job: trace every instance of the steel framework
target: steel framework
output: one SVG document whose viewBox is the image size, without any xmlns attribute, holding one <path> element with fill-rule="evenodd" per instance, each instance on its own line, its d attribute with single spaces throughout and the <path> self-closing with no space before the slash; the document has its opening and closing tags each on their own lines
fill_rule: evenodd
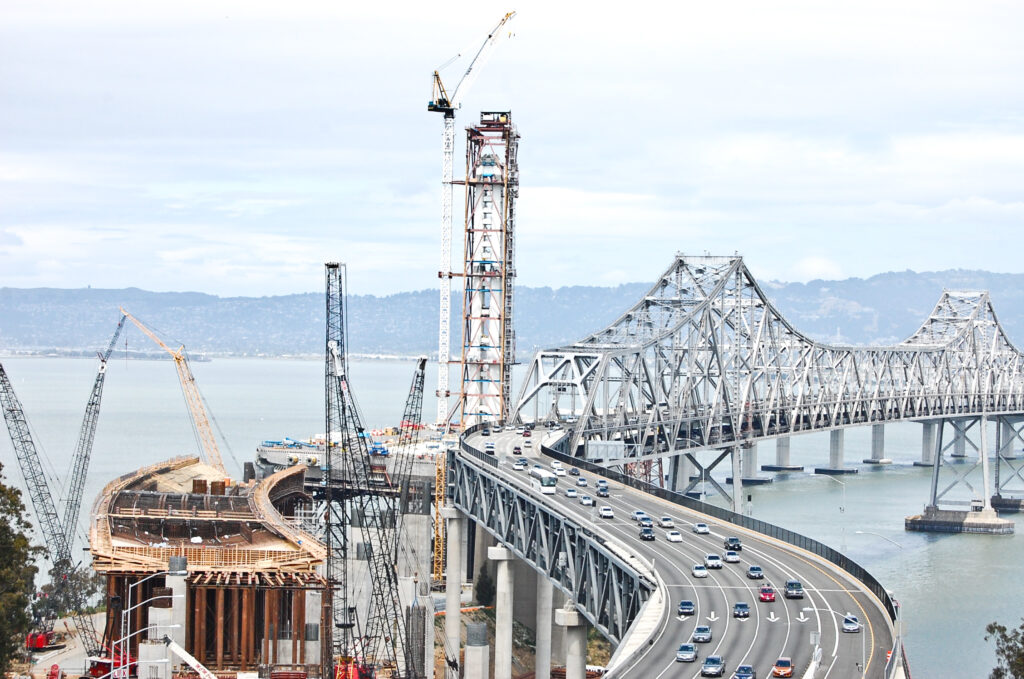
<svg viewBox="0 0 1024 679">
<path fill-rule="evenodd" d="M 464 428 L 483 422 L 487 423 L 507 420 L 511 403 L 511 368 L 515 359 L 515 341 L 513 319 L 515 205 L 518 194 L 518 174 L 517 153 L 519 136 L 508 112 L 483 112 L 478 126 L 467 129 L 467 152 L 465 245 L 462 359 L 461 423 Z"/>
<path fill-rule="evenodd" d="M 571 345 L 537 352 L 529 368 L 514 418 L 569 421 L 571 426 L 565 450 L 574 456 L 634 462 L 703 449 L 724 449 L 763 439 L 866 423 L 1024 413 L 1024 361 L 999 324 L 987 292 L 944 292 L 932 312 L 916 332 L 900 344 L 882 347 L 829 346 L 802 335 L 776 310 L 739 257 L 679 256 L 642 299 L 607 328 Z"/>
</svg>

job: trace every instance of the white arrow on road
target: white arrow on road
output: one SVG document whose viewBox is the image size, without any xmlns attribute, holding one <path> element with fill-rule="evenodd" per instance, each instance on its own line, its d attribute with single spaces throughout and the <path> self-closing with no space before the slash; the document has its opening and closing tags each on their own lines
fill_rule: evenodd
<svg viewBox="0 0 1024 679">
<path fill-rule="evenodd" d="M 801 622 L 805 622 L 810 619 L 804 615 L 802 611 L 799 616 L 795 619 L 798 621 Z"/>
<path fill-rule="evenodd" d="M 775 622 L 779 620 L 780 618 L 775 615 L 774 611 L 771 611 L 767 619 L 770 622 Z"/>
<path fill-rule="evenodd" d="M 716 614 L 713 610 L 710 615 L 707 618 L 707 620 L 713 622 L 717 620 L 718 619 Z"/>
</svg>

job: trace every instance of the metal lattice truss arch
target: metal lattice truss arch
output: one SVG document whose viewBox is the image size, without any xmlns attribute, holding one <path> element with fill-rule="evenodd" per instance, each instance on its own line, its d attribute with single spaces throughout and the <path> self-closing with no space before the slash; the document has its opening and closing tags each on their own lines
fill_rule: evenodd
<svg viewBox="0 0 1024 679">
<path fill-rule="evenodd" d="M 817 342 L 800 333 L 774 308 L 740 257 L 679 256 L 642 299 L 607 328 L 570 345 L 537 353 L 529 368 L 515 415 L 516 419 L 559 420 L 572 423 L 567 452 L 583 456 L 586 442 L 617 441 L 625 458 L 657 457 L 680 450 L 729 447 L 743 442 L 859 424 L 987 413 L 1019 413 L 1024 411 L 1024 375 L 1021 352 L 1009 341 L 998 321 L 987 292 L 944 292 L 930 315 L 915 333 L 899 344 L 880 347 L 833 346 Z"/>
<path fill-rule="evenodd" d="M 616 645 L 621 641 L 655 588 L 654 584 L 626 562 L 629 556 L 622 554 L 586 528 L 564 517 L 552 506 L 545 505 L 535 497 L 518 489 L 500 478 L 499 474 L 469 460 L 463 455 L 454 455 L 450 467 L 450 478 L 455 479 L 451 503 L 476 521 L 520 558 L 527 562 L 575 602 L 581 612 L 599 632 Z"/>
</svg>

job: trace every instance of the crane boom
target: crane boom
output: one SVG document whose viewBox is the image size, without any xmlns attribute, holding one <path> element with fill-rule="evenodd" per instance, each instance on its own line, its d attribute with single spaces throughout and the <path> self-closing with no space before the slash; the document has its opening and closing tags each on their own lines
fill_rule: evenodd
<svg viewBox="0 0 1024 679">
<path fill-rule="evenodd" d="M 162 640 L 166 646 L 186 663 L 199 675 L 200 679 L 217 679 L 216 675 L 197 660 L 193 655 L 189 653 L 181 646 L 165 635 Z"/>
<path fill-rule="evenodd" d="M 223 461 L 199 391 L 182 345 L 176 350 L 171 348 L 152 331 L 122 307 L 121 313 L 151 339 L 172 356 L 195 429 L 200 440 L 201 451 L 205 461 L 227 476 Z"/>
<path fill-rule="evenodd" d="M 53 567 L 54 585 L 59 588 L 71 583 L 70 575 L 75 569 L 70 550 L 70 545 L 58 515 L 55 503 L 44 474 L 38 452 L 31 436 L 23 408 L 4 369 L 0 363 L 0 403 L 15 452 Z M 97 653 L 100 647 L 92 618 L 84 613 L 86 601 L 79 591 L 72 587 L 70 594 L 74 611 L 72 615 L 84 647 L 89 654 Z"/>
<path fill-rule="evenodd" d="M 471 62 L 450 98 L 437 69 L 433 74 L 433 98 L 428 103 L 428 111 L 442 113 L 444 118 L 442 141 L 442 194 L 441 253 L 439 273 L 440 284 L 439 315 L 437 409 L 437 424 L 446 424 L 449 416 L 448 398 L 450 394 L 449 385 L 451 280 L 452 199 L 454 132 L 455 111 L 479 74 L 480 69 L 496 44 L 500 29 L 516 15 L 514 11 L 506 14 L 490 32 Z"/>
<path fill-rule="evenodd" d="M 106 372 L 106 365 L 124 325 L 126 317 L 122 315 L 105 352 L 99 355 L 100 363 L 83 419 L 72 465 L 72 473 L 63 521 L 65 538 L 69 545 L 74 544 L 74 533 L 78 522 L 85 481 L 94 442 Z"/>
</svg>

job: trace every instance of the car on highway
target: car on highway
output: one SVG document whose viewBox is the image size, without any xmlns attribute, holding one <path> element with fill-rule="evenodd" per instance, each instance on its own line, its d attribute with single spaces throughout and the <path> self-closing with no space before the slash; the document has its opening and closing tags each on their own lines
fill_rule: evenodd
<svg viewBox="0 0 1024 679">
<path fill-rule="evenodd" d="M 563 464 L 558 460 L 553 460 L 555 461 L 552 461 L 550 466 L 554 469 L 563 468 Z"/>
<path fill-rule="evenodd" d="M 526 469 L 527 465 L 525 461 L 521 459 L 516 461 L 513 465 L 513 471 L 522 471 Z"/>
<path fill-rule="evenodd" d="M 691 615 L 695 614 L 695 603 L 691 600 L 681 600 L 678 606 L 677 610 L 677 614 L 681 616 L 686 615 Z"/>
<path fill-rule="evenodd" d="M 790 657 L 783 656 L 778 658 L 772 669 L 772 677 L 793 677 L 794 670 L 793 663 Z"/>
<path fill-rule="evenodd" d="M 763 579 L 764 575 L 763 571 L 761 567 L 756 565 L 752 565 L 748 567 L 747 574 L 747 578 L 752 579 Z"/>
<path fill-rule="evenodd" d="M 574 498 L 578 497 L 578 493 L 577 489 L 573 487 L 570 487 L 565 490 L 565 496 L 568 498 Z"/>
<path fill-rule="evenodd" d="M 760 588 L 759 593 L 759 600 L 762 602 L 774 602 L 776 599 L 776 593 L 774 589 L 771 585 L 765 585 Z"/>
<path fill-rule="evenodd" d="M 489 429 L 484 429 L 480 432 L 482 436 L 490 436 L 491 434 L 491 430 Z"/>
<path fill-rule="evenodd" d="M 739 665 L 732 676 L 732 679 L 756 679 L 756 672 L 752 665 Z"/>
<path fill-rule="evenodd" d="M 847 613 L 843 620 L 842 627 L 842 631 L 848 633 L 858 633 L 861 629 L 861 625 L 857 616 Z"/>
<path fill-rule="evenodd" d="M 697 658 L 696 646 L 691 643 L 682 643 L 679 647 L 676 653 L 676 662 L 694 662 Z"/>
<path fill-rule="evenodd" d="M 607 487 L 598 487 L 596 490 L 596 496 L 605 498 L 609 497 L 609 492 Z"/>
<path fill-rule="evenodd" d="M 725 665 L 723 658 L 717 655 L 711 655 L 706 657 L 702 665 L 700 676 L 715 676 L 719 677 L 724 675 Z"/>
<path fill-rule="evenodd" d="M 710 626 L 704 625 L 697 625 L 692 635 L 691 640 L 696 643 L 708 643 L 712 641 L 712 632 Z"/>
<path fill-rule="evenodd" d="M 566 472 L 564 468 L 559 467 L 553 470 L 556 476 L 561 477 L 562 477 L 566 476 Z"/>
<path fill-rule="evenodd" d="M 532 448 L 532 442 L 529 438 L 523 442 L 523 447 L 528 448 Z"/>
<path fill-rule="evenodd" d="M 581 495 L 579 498 L 579 503 L 583 506 L 593 506 L 594 502 L 592 497 L 588 495 Z"/>
<path fill-rule="evenodd" d="M 788 599 L 802 599 L 804 595 L 803 587 L 800 581 L 792 579 L 785 582 L 785 597 Z"/>
<path fill-rule="evenodd" d="M 672 517 L 667 516 L 663 516 L 659 518 L 659 526 L 662 528 L 674 528 L 674 522 Z"/>
<path fill-rule="evenodd" d="M 716 554 L 710 553 L 705 555 L 704 560 L 705 566 L 709 569 L 720 569 L 723 567 L 723 563 L 721 557 Z"/>
<path fill-rule="evenodd" d="M 644 516 L 639 518 L 637 522 L 639 526 L 649 528 L 653 528 L 653 522 L 649 516 Z"/>
<path fill-rule="evenodd" d="M 600 478 L 601 479 L 597 479 L 596 484 L 597 487 L 608 487 L 608 482 L 606 479 Z"/>
<path fill-rule="evenodd" d="M 522 455 L 522 450 L 520 446 L 514 446 L 513 451 L 513 455 Z"/>
<path fill-rule="evenodd" d="M 639 536 L 641 540 L 648 541 L 653 541 L 656 537 L 654 532 L 652 528 L 648 527 L 642 527 L 639 531 Z"/>
<path fill-rule="evenodd" d="M 608 506 L 601 506 L 598 511 L 599 517 L 602 518 L 610 519 L 614 518 L 614 513 L 612 507 Z"/>
<path fill-rule="evenodd" d="M 647 516 L 643 510 L 636 510 L 631 513 L 631 519 L 636 522 L 642 518 Z"/>
<path fill-rule="evenodd" d="M 530 429 L 526 429 L 522 434 L 523 438 L 527 438 L 531 437 L 531 433 Z"/>
<path fill-rule="evenodd" d="M 744 602 L 738 602 L 734 604 L 733 611 L 733 618 L 749 618 L 750 614 L 750 608 L 748 603 Z"/>
<path fill-rule="evenodd" d="M 667 531 L 665 537 L 668 542 L 674 542 L 679 543 L 683 542 L 682 534 L 679 531 L 673 530 L 671 531 Z"/>
<path fill-rule="evenodd" d="M 724 552 L 723 559 L 727 563 L 740 563 L 740 558 L 738 553 L 732 550 L 728 550 Z"/>
<path fill-rule="evenodd" d="M 485 446 L 485 452 L 489 455 L 495 455 L 495 444 L 492 442 L 488 442 Z"/>
<path fill-rule="evenodd" d="M 708 572 L 706 568 L 703 564 L 694 564 L 691 571 L 693 577 L 698 578 L 704 578 L 708 577 Z"/>
<path fill-rule="evenodd" d="M 580 476 L 580 470 L 574 467 L 569 470 L 569 474 L 573 476 Z"/>
<path fill-rule="evenodd" d="M 695 523 L 692 529 L 694 533 L 701 534 L 709 534 L 710 530 L 706 523 Z"/>
<path fill-rule="evenodd" d="M 739 537 L 731 536 L 727 537 L 723 540 L 723 544 L 726 549 L 738 552 L 742 550 L 742 545 Z"/>
<path fill-rule="evenodd" d="M 576 485 L 580 487 L 587 487 L 588 485 L 587 479 L 584 477 L 580 477 L 576 479 Z"/>
</svg>

